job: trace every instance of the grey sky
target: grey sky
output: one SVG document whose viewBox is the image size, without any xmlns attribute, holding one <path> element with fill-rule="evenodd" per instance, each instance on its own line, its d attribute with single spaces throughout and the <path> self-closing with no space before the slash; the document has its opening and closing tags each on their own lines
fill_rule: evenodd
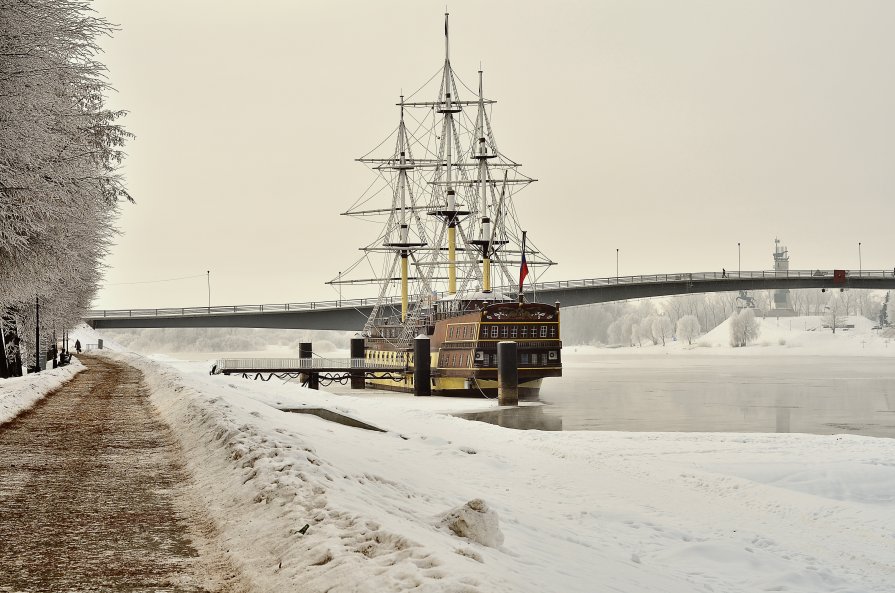
<svg viewBox="0 0 895 593">
<path fill-rule="evenodd" d="M 498 101 L 492 117 L 500 147 L 539 182 L 518 195 L 517 209 L 532 238 L 559 264 L 545 280 L 615 275 L 615 248 L 619 248 L 621 274 L 737 269 L 737 241 L 742 243 L 742 269 L 769 269 L 775 234 L 791 248 L 793 269 L 858 266 L 857 242 L 862 241 L 864 269 L 892 268 L 895 177 L 895 3 L 794 1 L 717 2 L 500 1 L 450 3 L 452 64 L 465 83 L 473 85 L 480 60 L 485 70 L 485 94 Z M 103 45 L 114 87 L 111 105 L 131 111 L 124 122 L 135 135 L 124 171 L 138 205 L 124 205 L 119 238 L 96 307 L 188 306 L 206 303 L 205 277 L 155 284 L 122 284 L 211 273 L 213 304 L 303 301 L 336 295 L 325 283 L 359 256 L 357 248 L 375 237 L 375 227 L 340 215 L 373 180 L 365 167 L 352 161 L 375 145 L 395 127 L 397 96 L 421 86 L 443 63 L 443 2 L 268 2 L 96 0 L 95 9 L 122 29 Z M 344 295 L 373 296 L 374 288 L 362 287 Z"/>
</svg>

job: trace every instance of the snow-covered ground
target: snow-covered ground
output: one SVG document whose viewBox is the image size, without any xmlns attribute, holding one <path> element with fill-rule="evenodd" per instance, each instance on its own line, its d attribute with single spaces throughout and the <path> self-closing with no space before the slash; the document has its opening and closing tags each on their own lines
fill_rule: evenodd
<svg viewBox="0 0 895 593">
<path fill-rule="evenodd" d="M 759 325 L 759 334 L 756 340 L 745 347 L 734 348 L 730 344 L 730 320 L 726 320 L 716 327 L 697 338 L 690 345 L 685 341 L 668 340 L 665 346 L 652 344 L 649 340 L 643 340 L 643 346 L 625 347 L 567 346 L 563 352 L 576 351 L 580 353 L 621 354 L 686 354 L 693 351 L 706 354 L 745 356 L 756 355 L 825 355 L 848 356 L 895 356 L 895 337 L 891 329 L 873 330 L 875 323 L 861 316 L 847 316 L 844 323 L 854 327 L 848 328 L 837 328 L 835 335 L 829 327 L 824 327 L 824 316 L 800 316 L 802 317 L 756 318 Z"/>
<path fill-rule="evenodd" d="M 46 395 L 61 386 L 84 368 L 74 357 L 71 364 L 54 369 L 50 368 L 35 374 L 7 379 L 0 379 L 0 425 L 11 420 L 21 413 L 31 408 Z"/>
<path fill-rule="evenodd" d="M 517 431 L 455 418 L 448 413 L 494 407 L 494 401 L 380 395 L 336 396 L 274 381 L 267 383 L 206 374 L 210 365 L 108 352 L 143 369 L 155 403 L 180 436 L 194 473 L 232 554 L 260 590 L 403 591 L 638 592 L 653 591 L 891 591 L 895 537 L 895 440 L 861 437 L 778 434 L 645 433 Z M 503 543 L 493 548 L 458 536 L 443 524 L 444 515 L 478 498 L 497 515 Z M 307 415 L 280 411 L 278 407 L 298 405 L 328 408 L 386 429 L 384 433 L 352 428 Z M 467 519 L 484 540 L 501 541 L 487 514 L 466 510 Z"/>
</svg>

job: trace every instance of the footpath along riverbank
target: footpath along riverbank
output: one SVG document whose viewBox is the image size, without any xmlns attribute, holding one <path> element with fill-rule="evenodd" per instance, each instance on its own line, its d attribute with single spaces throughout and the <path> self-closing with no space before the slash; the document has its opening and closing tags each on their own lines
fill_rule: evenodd
<svg viewBox="0 0 895 593">
<path fill-rule="evenodd" d="M 0 430 L 0 591 L 126 590 L 229 591 L 246 590 L 224 552 L 215 547 L 217 534 L 212 520 L 203 512 L 183 463 L 183 456 L 177 440 L 150 403 L 141 373 L 130 365 L 102 357 L 82 356 L 79 374 L 67 373 L 69 380 Z M 51 387 L 53 383 L 40 374 L 29 377 Z"/>
</svg>

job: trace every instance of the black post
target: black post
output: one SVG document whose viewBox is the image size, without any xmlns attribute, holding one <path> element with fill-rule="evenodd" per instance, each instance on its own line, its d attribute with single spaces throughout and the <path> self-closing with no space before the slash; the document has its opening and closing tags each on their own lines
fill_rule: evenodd
<svg viewBox="0 0 895 593">
<path fill-rule="evenodd" d="M 518 371 L 517 344 L 513 341 L 503 341 L 498 343 L 497 347 L 498 357 L 498 403 L 502 406 L 514 406 L 518 405 Z"/>
<path fill-rule="evenodd" d="M 413 373 L 414 381 L 414 396 L 431 396 L 431 379 L 430 338 L 423 336 L 418 336 L 414 341 L 414 369 Z"/>
<path fill-rule="evenodd" d="M 357 336 L 352 338 L 350 342 L 350 353 L 352 369 L 350 376 L 350 385 L 352 389 L 365 389 L 365 375 L 362 367 L 365 359 L 364 337 Z M 360 370 L 355 369 L 356 365 Z"/>
<path fill-rule="evenodd" d="M 40 345 L 39 302 L 39 296 L 36 296 L 36 327 L 35 358 L 35 372 L 39 372 L 41 369 L 40 360 L 41 354 L 40 349 Z"/>
<path fill-rule="evenodd" d="M 316 372 L 310 372 L 308 376 L 309 377 L 308 382 L 308 386 L 310 389 L 319 390 L 319 374 Z"/>
<path fill-rule="evenodd" d="M 2 318 L 0 318 L 0 378 L 7 378 L 11 376 L 7 357 L 6 342 L 6 332 Z"/>
<path fill-rule="evenodd" d="M 312 359 L 312 343 L 299 343 L 299 359 Z M 303 383 L 307 382 L 309 387 L 311 386 L 311 374 L 301 373 L 299 376 L 299 381 Z"/>
</svg>

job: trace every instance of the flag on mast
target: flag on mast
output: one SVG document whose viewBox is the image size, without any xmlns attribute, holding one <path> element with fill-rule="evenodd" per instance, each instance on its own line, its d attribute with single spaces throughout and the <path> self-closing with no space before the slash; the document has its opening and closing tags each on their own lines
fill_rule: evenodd
<svg viewBox="0 0 895 593">
<path fill-rule="evenodd" d="M 527 231 L 522 231 L 522 253 L 519 277 L 519 296 L 521 300 L 523 289 L 523 284 L 525 279 L 529 272 L 529 271 L 526 259 L 526 239 Z"/>
</svg>

